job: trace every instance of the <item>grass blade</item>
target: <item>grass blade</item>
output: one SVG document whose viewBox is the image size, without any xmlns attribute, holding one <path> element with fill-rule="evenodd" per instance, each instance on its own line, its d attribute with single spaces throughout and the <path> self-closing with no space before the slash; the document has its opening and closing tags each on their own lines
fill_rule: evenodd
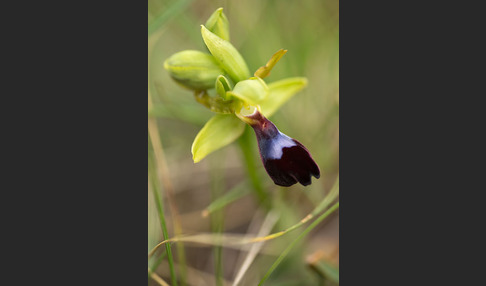
<svg viewBox="0 0 486 286">
<path fill-rule="evenodd" d="M 241 280 L 255 258 L 256 256 L 263 246 L 263 242 L 252 244 L 252 245 L 236 276 L 232 286 L 238 285 Z M 274 211 L 270 211 L 272 212 L 268 213 L 262 225 L 260 230 L 257 235 L 260 236 L 264 236 L 268 234 L 274 226 L 278 219 L 278 214 Z"/>
<path fill-rule="evenodd" d="M 161 225 L 162 232 L 164 239 L 168 239 L 168 233 L 165 218 L 163 207 L 162 199 L 159 195 L 159 192 L 155 178 L 154 169 L 152 165 L 152 168 L 149 168 L 151 188 L 153 193 L 157 208 Z M 170 270 L 172 282 L 173 285 L 177 286 L 177 281 L 174 266 L 172 253 L 170 245 L 166 243 L 166 251 L 169 263 Z"/>
<path fill-rule="evenodd" d="M 297 242 L 298 242 L 304 237 L 323 220 L 329 215 L 336 210 L 339 206 L 339 202 L 338 202 L 333 205 L 333 206 L 320 216 L 310 225 L 287 247 L 277 259 L 264 276 L 258 285 L 263 285 L 263 284 L 268 278 L 271 274 L 287 255 Z"/>
<path fill-rule="evenodd" d="M 246 180 L 238 184 L 231 189 L 222 196 L 216 199 L 202 212 L 202 217 L 206 217 L 212 213 L 223 208 L 229 204 L 249 194 L 250 190 L 248 185 L 250 181 Z"/>
<path fill-rule="evenodd" d="M 339 193 L 339 176 L 338 176 L 333 186 L 326 197 L 322 200 L 320 204 L 313 210 L 311 214 L 314 215 L 316 215 L 321 212 L 333 201 L 338 197 Z"/>
<path fill-rule="evenodd" d="M 148 267 L 148 272 L 150 277 L 160 285 L 163 286 L 170 286 L 168 283 L 163 280 L 160 276 L 155 273 L 149 268 Z"/>
<path fill-rule="evenodd" d="M 320 212 L 326 208 L 330 203 L 336 199 L 339 193 L 339 177 L 338 177 L 333 187 L 329 193 L 313 211 L 305 217 L 298 223 L 282 231 L 265 236 L 260 236 L 252 238 L 245 235 L 233 234 L 222 234 L 217 236 L 211 233 L 202 233 L 194 235 L 185 235 L 177 236 L 173 238 L 164 240 L 155 246 L 149 253 L 149 257 L 151 257 L 159 247 L 170 242 L 190 242 L 209 245 L 221 245 L 227 247 L 231 247 L 240 246 L 244 244 L 249 244 L 274 239 L 296 229 L 312 219 Z"/>
<path fill-rule="evenodd" d="M 159 258 L 157 258 L 157 260 L 148 268 L 153 272 L 154 272 L 167 255 L 167 252 L 165 252 L 161 254 Z M 150 277 L 150 272 L 149 275 Z"/>
<path fill-rule="evenodd" d="M 155 181 L 155 186 L 160 186 L 156 183 L 160 181 L 160 185 L 164 188 L 167 198 L 168 203 L 173 220 L 174 231 L 175 235 L 180 235 L 182 232 L 182 227 L 178 209 L 175 200 L 174 188 L 171 182 L 166 161 L 163 147 L 160 138 L 158 127 L 155 118 L 148 117 L 148 131 L 150 142 L 151 143 L 155 161 L 152 165 L 152 170 L 155 170 L 151 177 Z M 183 244 L 177 244 L 177 251 L 178 259 L 181 265 L 180 271 L 181 275 L 181 284 L 185 286 L 186 268 L 185 250 Z M 148 107 L 150 110 L 153 106 L 152 97 L 149 88 L 148 97 Z M 158 192 L 154 192 L 158 195 Z M 177 284 L 172 285 L 176 286 Z"/>
<path fill-rule="evenodd" d="M 258 237 L 253 240 L 253 242 L 262 241 L 273 239 L 281 236 L 292 231 L 301 226 L 313 218 L 327 207 L 336 199 L 339 193 L 339 176 L 334 185 L 329 193 L 313 211 L 296 224 L 282 231 L 263 237 Z"/>
</svg>

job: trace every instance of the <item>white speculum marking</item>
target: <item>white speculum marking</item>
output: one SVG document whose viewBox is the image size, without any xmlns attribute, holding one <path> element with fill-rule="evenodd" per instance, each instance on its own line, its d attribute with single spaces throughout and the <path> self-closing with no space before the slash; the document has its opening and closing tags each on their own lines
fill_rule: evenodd
<svg viewBox="0 0 486 286">
<path fill-rule="evenodd" d="M 264 156 L 268 159 L 279 159 L 282 157 L 283 153 L 283 148 L 287 148 L 298 145 L 291 139 L 291 138 L 286 135 L 282 133 L 280 133 L 276 139 L 267 141 L 264 147 L 266 152 L 266 156 Z"/>
</svg>

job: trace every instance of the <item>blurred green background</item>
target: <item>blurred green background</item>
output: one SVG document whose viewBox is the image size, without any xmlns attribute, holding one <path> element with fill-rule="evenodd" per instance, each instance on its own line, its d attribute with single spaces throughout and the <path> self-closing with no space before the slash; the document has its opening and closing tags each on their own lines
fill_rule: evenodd
<svg viewBox="0 0 486 286">
<path fill-rule="evenodd" d="M 215 231 L 210 218 L 201 216 L 201 212 L 214 200 L 248 177 L 241 150 L 237 142 L 215 152 L 196 164 L 192 162 L 191 145 L 197 133 L 213 114 L 195 101 L 192 92 L 182 88 L 173 81 L 163 67 L 164 60 L 174 53 L 187 49 L 207 51 L 200 35 L 200 27 L 217 8 L 222 6 L 230 24 L 231 41 L 245 59 L 252 73 L 267 62 L 276 51 L 282 48 L 288 51 L 264 81 L 268 83 L 288 77 L 303 76 L 309 80 L 309 85 L 284 105 L 271 119 L 282 132 L 300 141 L 308 148 L 321 170 L 321 177 L 306 188 L 298 184 L 286 189 L 276 186 L 267 175 L 258 154 L 256 140 L 252 133 L 254 168 L 265 187 L 265 191 L 272 200 L 272 208 L 279 210 L 280 218 L 271 232 L 280 231 L 296 223 L 312 210 L 326 195 L 338 177 L 339 161 L 339 2 L 335 0 L 323 1 L 260 0 L 228 1 L 148 0 L 148 63 L 149 121 L 154 118 L 163 150 L 167 175 L 174 192 L 174 201 L 177 206 L 181 221 L 183 233 L 190 234 Z M 265 285 L 326 285 L 332 282 L 324 280 L 305 263 L 311 254 L 321 253 L 325 260 L 335 267 L 339 265 L 339 216 L 337 212 L 322 223 L 305 238 L 305 242 L 299 244 L 274 272 Z M 251 192 L 224 208 L 224 222 L 220 226 L 222 233 L 247 233 L 255 214 L 262 210 L 256 196 Z M 215 271 L 214 262 L 215 258 L 212 248 L 193 245 L 184 245 L 187 266 L 192 277 L 187 281 L 188 285 L 212 285 Z M 301 230 L 266 243 L 263 252 L 255 260 L 240 285 L 256 285 L 261 277 L 268 269 L 279 253 Z M 163 240 L 157 209 L 150 189 L 148 195 L 148 250 Z M 224 281 L 232 281 L 237 267 L 238 250 L 223 248 L 222 253 Z M 172 218 L 165 196 L 164 183 L 159 190 L 163 197 L 169 236 L 174 237 Z M 166 281 L 171 281 L 167 266 L 162 262 L 154 271 Z M 155 161 L 154 147 L 149 139 L 149 161 Z M 148 285 L 159 285 L 156 281 L 150 280 Z M 191 282 L 197 276 L 200 282 Z M 149 267 L 157 262 L 150 260 Z M 164 171 L 154 170 L 158 174 Z"/>
</svg>

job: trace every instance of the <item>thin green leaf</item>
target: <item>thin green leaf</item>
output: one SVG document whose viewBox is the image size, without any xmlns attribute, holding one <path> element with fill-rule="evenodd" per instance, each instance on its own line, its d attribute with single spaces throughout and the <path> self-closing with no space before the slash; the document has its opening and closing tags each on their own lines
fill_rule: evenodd
<svg viewBox="0 0 486 286">
<path fill-rule="evenodd" d="M 323 260 L 321 260 L 312 264 L 312 268 L 318 273 L 322 276 L 336 283 L 339 283 L 339 270 L 338 268 Z"/>
<path fill-rule="evenodd" d="M 339 176 L 338 176 L 335 181 L 334 185 L 326 196 L 312 212 L 311 214 L 314 216 L 321 212 L 327 207 L 338 197 L 339 193 Z"/>
<path fill-rule="evenodd" d="M 293 96 L 307 85 L 307 79 L 302 77 L 292 77 L 294 78 L 289 78 L 278 81 L 268 84 L 269 94 L 260 102 L 260 106 L 263 114 L 267 117 L 269 117 L 275 113 L 279 108 Z"/>
<path fill-rule="evenodd" d="M 249 180 L 245 180 L 238 184 L 228 191 L 222 196 L 213 201 L 201 214 L 205 217 L 214 212 L 223 208 L 229 204 L 249 194 L 250 190 L 249 185 Z"/>
<path fill-rule="evenodd" d="M 239 137 L 244 132 L 245 124 L 239 120 L 236 116 L 232 115 L 219 114 L 212 117 L 199 132 L 194 141 L 192 147 L 193 161 L 197 163 L 209 154 L 231 143 Z"/>
</svg>

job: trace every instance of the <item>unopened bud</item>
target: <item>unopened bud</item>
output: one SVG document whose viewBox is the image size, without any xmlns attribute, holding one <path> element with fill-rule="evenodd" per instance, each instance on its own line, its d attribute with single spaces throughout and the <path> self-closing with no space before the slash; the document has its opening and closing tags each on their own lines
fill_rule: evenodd
<svg viewBox="0 0 486 286">
<path fill-rule="evenodd" d="M 229 30 L 229 22 L 226 16 L 223 12 L 223 8 L 219 8 L 209 17 L 205 25 L 206 28 L 213 33 L 223 39 L 227 41 L 230 41 Z"/>
<path fill-rule="evenodd" d="M 164 67 L 175 81 L 190 89 L 197 90 L 205 90 L 214 88 L 215 81 L 218 76 L 225 73 L 213 56 L 199 51 L 191 50 L 184 50 L 186 51 L 179 52 L 173 55 L 164 62 Z"/>
</svg>

